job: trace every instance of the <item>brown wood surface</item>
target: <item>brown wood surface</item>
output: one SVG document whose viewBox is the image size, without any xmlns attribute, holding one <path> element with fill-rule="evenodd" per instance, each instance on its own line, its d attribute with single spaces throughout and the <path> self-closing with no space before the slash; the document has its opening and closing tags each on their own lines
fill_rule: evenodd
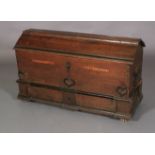
<svg viewBox="0 0 155 155">
<path fill-rule="evenodd" d="M 102 110 L 109 111 L 115 113 L 124 114 L 122 115 L 127 115 L 131 114 L 132 109 L 134 104 L 129 101 L 114 100 L 102 97 L 98 97 L 85 95 L 79 94 L 73 94 L 75 97 L 75 103 L 74 105 L 72 104 L 75 108 L 78 106 L 86 108 Z M 54 102 L 58 103 L 62 106 L 66 104 L 63 99 L 64 92 L 62 91 L 55 90 L 46 88 L 33 86 L 26 84 L 19 83 L 20 92 L 19 95 L 27 98 L 30 100 L 34 99 L 35 102 L 35 99 L 39 99 L 47 101 L 52 104 Z"/>
<path fill-rule="evenodd" d="M 132 38 L 118 37 L 113 37 L 100 35 L 86 34 L 77 33 L 65 32 L 51 31 L 31 30 L 26 30 L 22 35 L 16 44 L 15 48 L 25 48 L 47 50 L 51 50 L 62 51 L 63 53 L 68 52 L 75 54 L 85 54 L 89 55 L 106 57 L 122 59 L 130 60 L 134 60 L 134 58 L 136 51 L 136 47 L 140 45 L 144 46 L 144 43 L 139 39 Z"/>
<path fill-rule="evenodd" d="M 20 37 L 15 46 L 19 78 L 18 82 L 19 84 L 19 97 L 31 100 L 39 100 L 44 101 L 64 107 L 70 107 L 74 109 L 107 115 L 122 118 L 130 118 L 134 112 L 137 105 L 142 100 L 142 73 L 143 51 L 144 44 L 141 39 L 118 37 L 113 37 L 101 35 L 88 34 L 68 32 L 64 32 L 40 30 L 35 30 L 31 29 L 23 32 L 22 36 Z"/>
<path fill-rule="evenodd" d="M 17 57 L 19 65 L 19 69 L 23 74 L 22 79 L 27 81 L 60 87 L 67 87 L 64 83 L 64 79 L 68 77 L 75 81 L 75 85 L 69 88 L 82 91 L 108 95 L 119 97 L 120 96 L 117 91 L 117 87 L 126 87 L 127 91 L 126 95 L 120 97 L 127 98 L 128 98 L 130 94 L 131 88 L 130 82 L 131 84 L 130 77 L 130 68 L 133 66 L 125 63 L 126 62 L 108 60 L 106 59 L 97 59 L 86 57 L 66 55 L 49 53 L 45 51 L 43 55 L 41 51 L 35 52 L 32 50 L 17 50 Z M 69 74 L 66 68 L 66 63 L 71 63 L 71 68 Z"/>
</svg>

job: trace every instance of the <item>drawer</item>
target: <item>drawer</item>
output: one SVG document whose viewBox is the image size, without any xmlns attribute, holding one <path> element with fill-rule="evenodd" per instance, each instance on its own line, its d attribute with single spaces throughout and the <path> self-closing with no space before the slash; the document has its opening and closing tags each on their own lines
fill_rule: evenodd
<svg viewBox="0 0 155 155">
<path fill-rule="evenodd" d="M 65 87 L 69 89 L 80 90 L 80 91 L 96 93 L 97 94 L 104 94 L 114 96 L 128 98 L 131 87 L 130 89 L 130 68 L 129 64 L 128 64 L 123 61 L 119 61 L 108 59 L 103 59 L 95 58 L 91 57 L 77 56 L 62 54 L 58 54 L 51 52 L 45 52 L 21 49 L 22 50 L 17 50 L 17 58 L 20 75 L 20 78 L 24 80 L 42 84 L 54 86 L 59 87 Z"/>
<path fill-rule="evenodd" d="M 20 91 L 20 95 L 25 97 L 26 98 L 31 98 L 34 100 L 36 99 L 40 100 L 49 101 L 49 103 L 55 102 L 60 104 L 62 105 L 66 105 L 76 107 L 82 107 L 90 109 L 105 110 L 109 111 L 116 112 L 116 102 L 113 101 L 115 100 L 99 97 L 91 96 L 80 94 L 72 93 L 68 93 L 58 90 L 50 89 L 46 88 L 43 86 L 37 86 L 26 84 L 19 83 Z M 66 101 L 66 98 L 69 100 L 72 102 L 70 102 Z M 73 101 L 71 98 L 71 97 L 75 99 Z M 67 97 L 65 98 L 64 97 L 65 95 Z"/>
<path fill-rule="evenodd" d="M 81 107 L 95 109 L 101 110 L 105 110 L 109 111 L 116 112 L 116 102 L 113 101 L 115 100 L 104 98 L 92 96 L 82 95 L 76 94 L 76 103 Z"/>
</svg>

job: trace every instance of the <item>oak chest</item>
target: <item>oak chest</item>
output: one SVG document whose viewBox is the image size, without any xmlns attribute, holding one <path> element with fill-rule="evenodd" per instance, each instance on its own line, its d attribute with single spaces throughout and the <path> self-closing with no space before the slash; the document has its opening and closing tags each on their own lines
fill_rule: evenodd
<svg viewBox="0 0 155 155">
<path fill-rule="evenodd" d="M 31 101 L 37 101 L 75 110 L 90 112 L 110 116 L 115 118 L 130 119 L 142 98 L 142 63 L 144 42 L 140 39 L 120 37 L 113 37 L 100 35 L 66 32 L 30 29 L 24 31 L 15 46 L 19 78 L 17 81 L 19 86 L 19 98 Z"/>
</svg>

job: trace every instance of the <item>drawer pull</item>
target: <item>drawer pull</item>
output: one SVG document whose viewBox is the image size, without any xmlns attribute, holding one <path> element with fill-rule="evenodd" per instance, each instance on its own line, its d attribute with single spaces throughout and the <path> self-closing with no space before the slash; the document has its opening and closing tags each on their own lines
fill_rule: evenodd
<svg viewBox="0 0 155 155">
<path fill-rule="evenodd" d="M 65 78 L 64 80 L 64 84 L 68 87 L 74 86 L 75 85 L 75 81 L 73 79 L 69 78 Z"/>
<path fill-rule="evenodd" d="M 128 94 L 126 93 L 128 92 L 126 87 L 117 87 L 117 89 L 116 90 L 120 97 L 122 97 Z"/>
</svg>

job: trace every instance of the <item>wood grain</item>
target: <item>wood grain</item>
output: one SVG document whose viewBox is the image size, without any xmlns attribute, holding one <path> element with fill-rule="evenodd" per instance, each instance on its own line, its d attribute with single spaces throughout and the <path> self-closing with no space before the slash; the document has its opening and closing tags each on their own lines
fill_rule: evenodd
<svg viewBox="0 0 155 155">
<path fill-rule="evenodd" d="M 143 95 L 142 92 L 142 74 L 143 52 L 144 43 L 141 39 L 124 37 L 115 37 L 100 35 L 79 33 L 42 30 L 37 30 L 32 29 L 28 30 L 25 30 L 15 45 L 19 79 L 18 78 L 19 92 L 19 97 L 23 99 L 27 99 L 31 101 L 44 101 L 61 107 L 74 108 L 72 109 L 91 112 L 119 118 L 130 119 L 141 100 Z"/>
</svg>

